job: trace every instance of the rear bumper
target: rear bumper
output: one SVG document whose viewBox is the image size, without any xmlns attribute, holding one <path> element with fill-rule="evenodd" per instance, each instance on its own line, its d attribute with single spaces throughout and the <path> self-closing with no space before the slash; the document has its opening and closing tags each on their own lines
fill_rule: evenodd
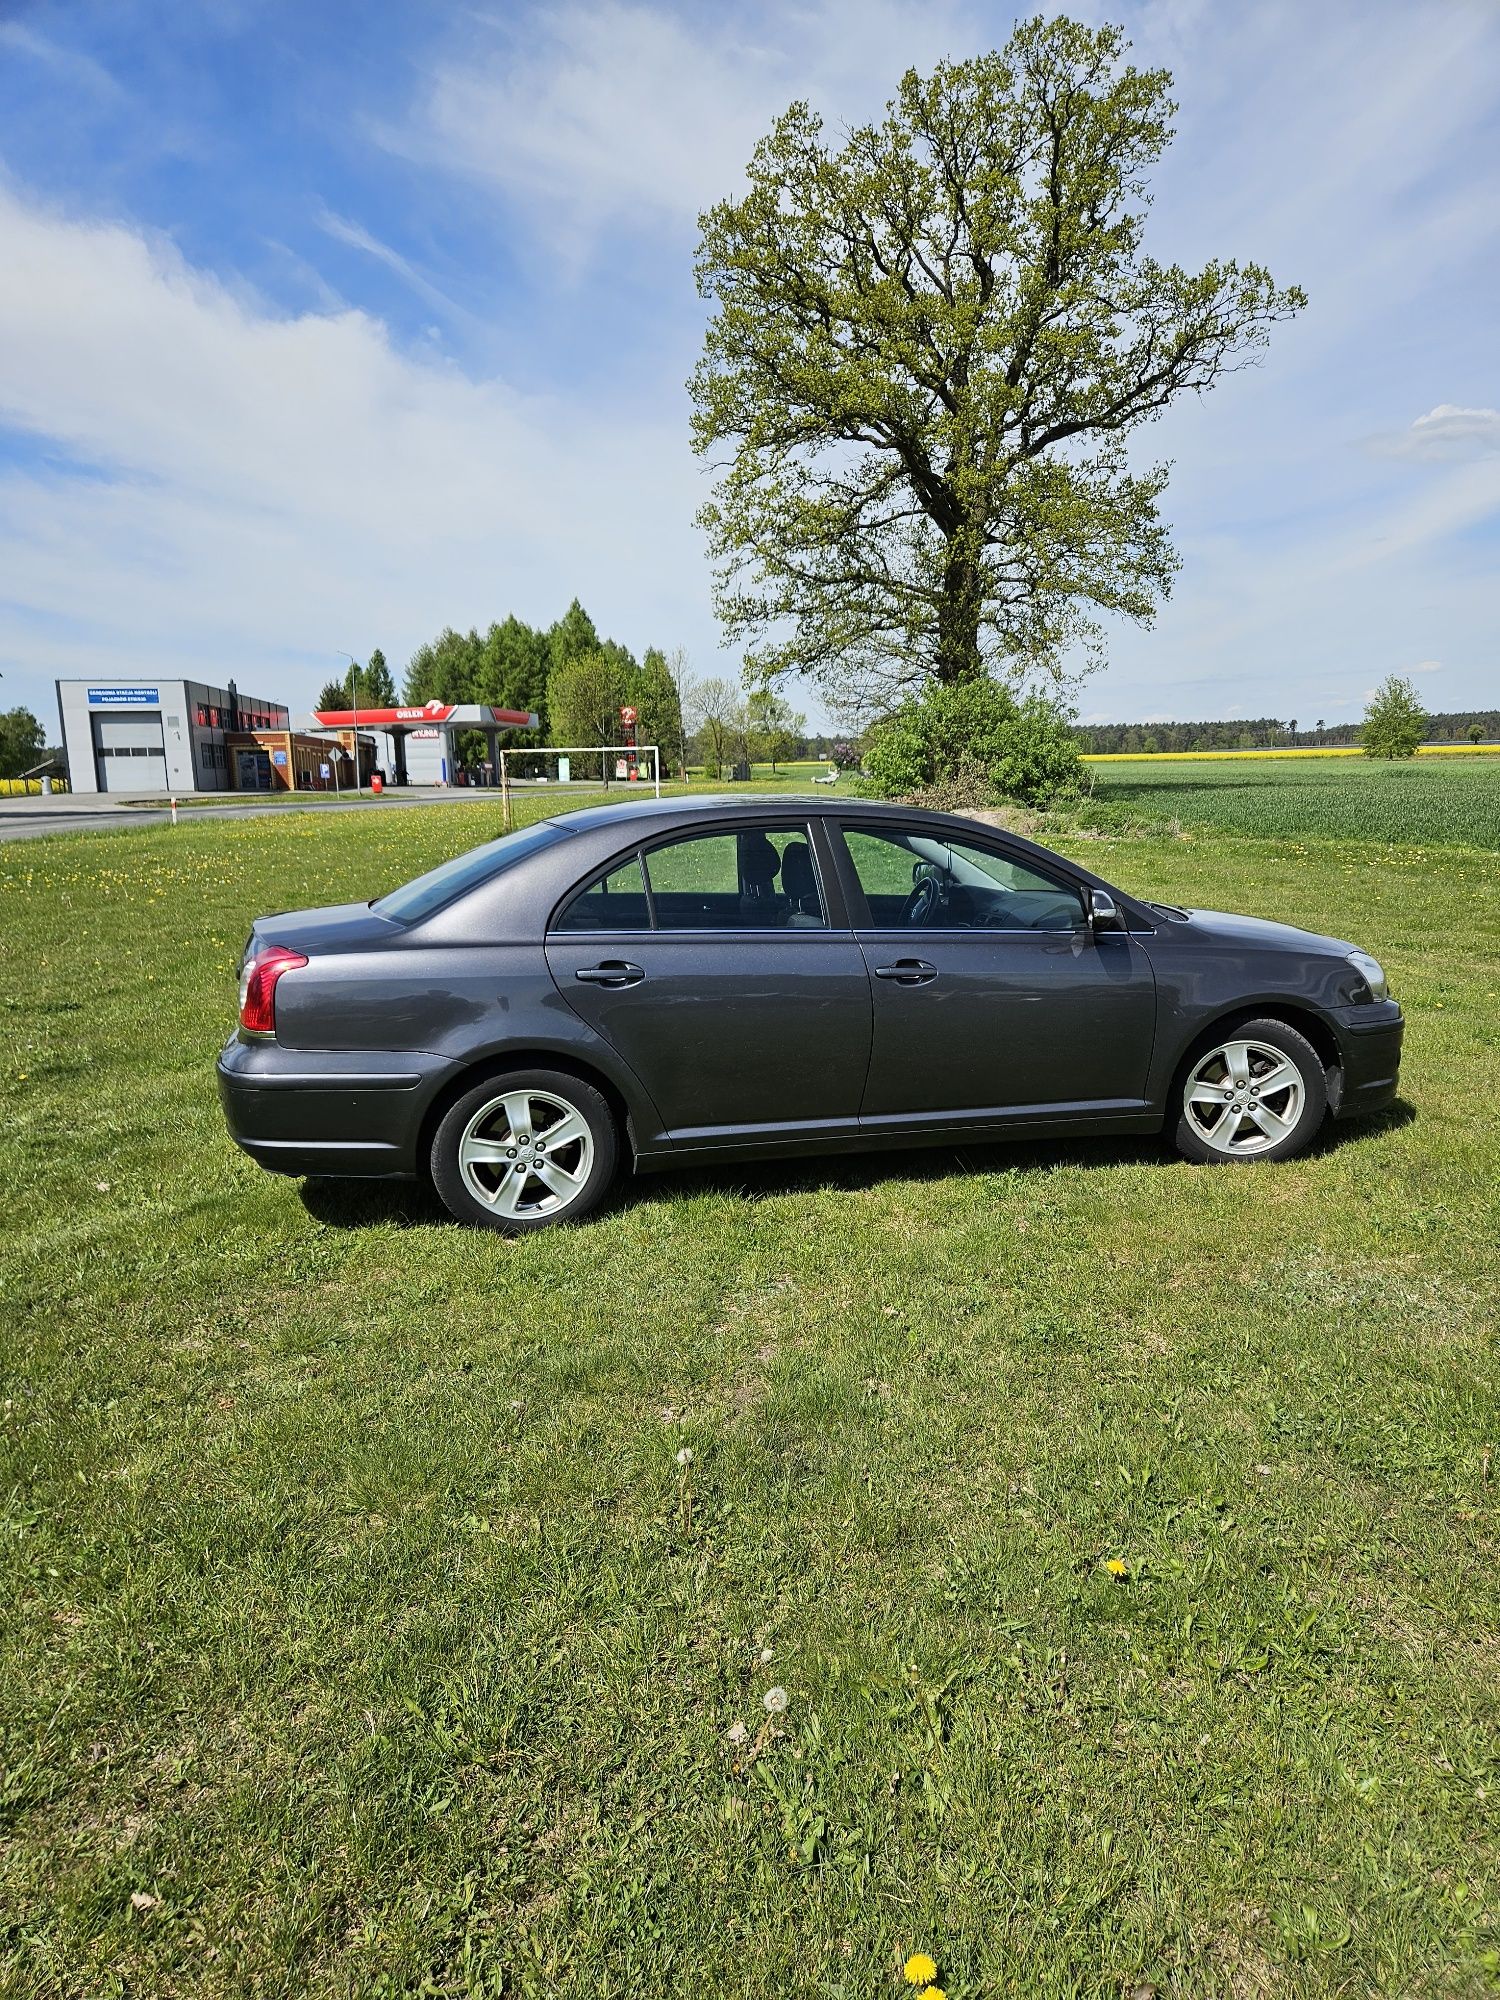
<svg viewBox="0 0 1500 2000">
<path fill-rule="evenodd" d="M 1387 1107 L 1397 1095 L 1405 1019 L 1397 1002 L 1387 1002 L 1342 1010 L 1335 1021 L 1342 1062 L 1342 1087 L 1334 1114 L 1341 1119 L 1366 1115 Z"/>
<path fill-rule="evenodd" d="M 453 1067 L 447 1060 L 420 1053 L 328 1052 L 292 1050 L 275 1043 L 246 1043 L 235 1036 L 223 1047 L 216 1065 L 220 1097 L 231 1138 L 257 1163 L 271 1171 L 302 1176 L 412 1177 L 419 1172 L 418 1143 L 425 1109 Z"/>
</svg>

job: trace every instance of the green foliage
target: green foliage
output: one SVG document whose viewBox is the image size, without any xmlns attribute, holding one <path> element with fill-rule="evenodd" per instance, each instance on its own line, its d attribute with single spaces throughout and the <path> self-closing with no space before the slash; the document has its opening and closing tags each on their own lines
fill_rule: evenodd
<svg viewBox="0 0 1500 2000">
<path fill-rule="evenodd" d="M 763 686 L 752 690 L 745 703 L 747 743 L 752 761 L 769 763 L 774 773 L 779 763 L 797 756 L 806 727 L 806 718 L 791 708 L 790 703 L 772 688 Z"/>
<path fill-rule="evenodd" d="M 371 652 L 367 666 L 359 673 L 360 701 L 374 707 L 394 706 L 396 702 L 396 690 L 393 677 L 382 651 L 378 647 Z"/>
<path fill-rule="evenodd" d="M 32 712 L 19 706 L 0 714 L 0 778 L 18 777 L 41 760 L 45 745 L 44 733 L 41 724 Z"/>
<path fill-rule="evenodd" d="M 1142 252 L 1146 178 L 1171 137 L 1170 76 L 1129 66 L 1123 34 L 1058 18 L 1019 25 L 1004 51 L 905 75 L 883 122 L 856 129 L 834 150 L 807 104 L 795 103 L 754 151 L 744 198 L 723 200 L 702 216 L 696 278 L 713 311 L 692 385 L 694 448 L 729 461 L 714 500 L 701 512 L 716 570 L 716 606 L 731 638 L 758 640 L 751 667 L 769 676 L 806 672 L 839 696 L 1047 664 L 1101 612 L 1148 621 L 1177 564 L 1157 508 L 1167 468 L 1130 469 L 1128 435 L 1179 397 L 1205 390 L 1305 302 L 1258 266 L 1214 261 L 1194 275 Z"/>
<path fill-rule="evenodd" d="M 1394 760 L 1414 756 L 1423 738 L 1427 724 L 1427 718 L 1414 683 L 1398 675 L 1389 675 L 1379 684 L 1371 698 L 1364 717 L 1362 736 L 1365 753 L 1368 757 Z"/>
<path fill-rule="evenodd" d="M 319 711 L 330 712 L 338 712 L 350 707 L 350 691 L 347 681 L 331 680 L 324 684 L 317 698 L 316 707 Z"/>
<path fill-rule="evenodd" d="M 579 746 L 619 744 L 623 739 L 619 708 L 629 700 L 633 689 L 620 648 L 597 647 L 574 655 L 553 666 L 548 680 L 548 706 L 554 742 Z M 602 775 L 608 780 L 610 759 L 602 758 Z"/>
<path fill-rule="evenodd" d="M 417 706 L 433 698 L 452 703 L 467 703 L 481 698 L 476 691 L 480 678 L 482 643 L 476 630 L 463 634 L 445 627 L 437 639 L 419 646 L 409 662 L 405 679 L 405 702 Z"/>
<path fill-rule="evenodd" d="M 746 702 L 742 687 L 725 677 L 713 676 L 694 681 L 688 690 L 687 709 L 695 753 L 703 763 L 706 777 L 719 778 L 728 764 L 748 755 Z"/>
<path fill-rule="evenodd" d="M 655 743 L 658 747 L 663 776 L 680 768 L 685 754 L 685 736 L 679 687 L 666 657 L 658 648 L 650 647 L 644 653 L 634 698 L 639 711 L 636 740 L 641 744 Z"/>
<path fill-rule="evenodd" d="M 564 665 L 581 656 L 599 649 L 601 640 L 593 621 L 575 596 L 564 615 L 551 627 L 546 636 L 549 652 L 549 665 L 554 668 Z"/>
<path fill-rule="evenodd" d="M 551 651 L 547 635 L 511 615 L 502 622 L 491 623 L 482 646 L 475 679 L 477 700 L 493 706 L 538 713 L 540 720 L 539 730 L 517 732 L 505 740 L 518 746 L 545 741 L 548 722 L 547 684 L 551 665 Z"/>
<path fill-rule="evenodd" d="M 935 791 L 974 793 L 963 802 L 975 804 L 1008 800 L 1044 807 L 1078 795 L 1088 781 L 1066 718 L 1050 703 L 1038 695 L 1019 699 L 990 680 L 976 680 L 953 685 L 935 684 L 872 731 L 864 755 L 864 772 L 884 797 L 907 797 Z"/>
</svg>

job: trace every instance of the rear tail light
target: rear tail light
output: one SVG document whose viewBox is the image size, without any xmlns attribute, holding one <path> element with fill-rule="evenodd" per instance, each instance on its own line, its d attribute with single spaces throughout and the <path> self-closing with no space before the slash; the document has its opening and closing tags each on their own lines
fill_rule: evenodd
<svg viewBox="0 0 1500 2000">
<path fill-rule="evenodd" d="M 309 961 L 305 955 L 284 947 L 270 946 L 246 961 L 241 974 L 239 1000 L 239 1025 L 244 1033 L 259 1037 L 275 1037 L 274 995 L 277 982 L 288 971 L 306 966 Z"/>
</svg>

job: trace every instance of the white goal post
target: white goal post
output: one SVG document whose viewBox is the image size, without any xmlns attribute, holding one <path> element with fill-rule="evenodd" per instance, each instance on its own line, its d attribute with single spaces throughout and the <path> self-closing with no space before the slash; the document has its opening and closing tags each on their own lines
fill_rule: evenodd
<svg viewBox="0 0 1500 2000">
<path fill-rule="evenodd" d="M 653 744 L 631 745 L 595 744 L 576 746 L 507 747 L 499 750 L 499 774 L 508 826 L 510 818 L 510 801 L 512 789 L 572 789 L 598 791 L 618 785 L 640 789 L 649 784 L 658 800 L 661 796 L 660 746 Z M 574 776 L 570 765 L 573 758 L 599 760 L 600 776 Z M 538 764 L 551 767 L 550 771 L 534 769 Z M 633 760 L 637 776 L 629 775 Z"/>
</svg>

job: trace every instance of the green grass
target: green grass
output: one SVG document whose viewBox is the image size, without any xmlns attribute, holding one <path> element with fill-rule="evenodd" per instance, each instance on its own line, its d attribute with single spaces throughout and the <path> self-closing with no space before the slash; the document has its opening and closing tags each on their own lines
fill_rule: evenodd
<svg viewBox="0 0 1500 2000">
<path fill-rule="evenodd" d="M 1096 800 L 1136 821 L 1177 820 L 1186 828 L 1206 827 L 1261 837 L 1292 836 L 1429 844 L 1460 844 L 1500 851 L 1500 758 L 1454 756 L 1398 763 L 1358 759 L 1108 763 L 1092 765 Z"/>
<path fill-rule="evenodd" d="M 1491 854 L 1208 835 L 1080 848 L 1129 889 L 1331 927 L 1380 953 L 1410 1014 L 1405 1112 L 1280 1168 L 1192 1169 L 1141 1143 L 920 1155 L 643 1182 L 593 1226 L 505 1244 L 449 1226 L 421 1193 L 306 1189 L 261 1174 L 227 1144 L 211 1085 L 238 945 L 257 911 L 378 891 L 487 831 L 475 809 L 220 822 L 32 842 L 0 852 L 6 1218 L 0 1632 L 0 1991 L 28 1995 L 896 1995 L 902 1954 L 930 1950 L 948 1995 L 1470 1995 L 1493 1989 L 1500 1960 L 1500 1706 L 1495 1105 L 1500 1099 L 1500 891 Z"/>
</svg>

